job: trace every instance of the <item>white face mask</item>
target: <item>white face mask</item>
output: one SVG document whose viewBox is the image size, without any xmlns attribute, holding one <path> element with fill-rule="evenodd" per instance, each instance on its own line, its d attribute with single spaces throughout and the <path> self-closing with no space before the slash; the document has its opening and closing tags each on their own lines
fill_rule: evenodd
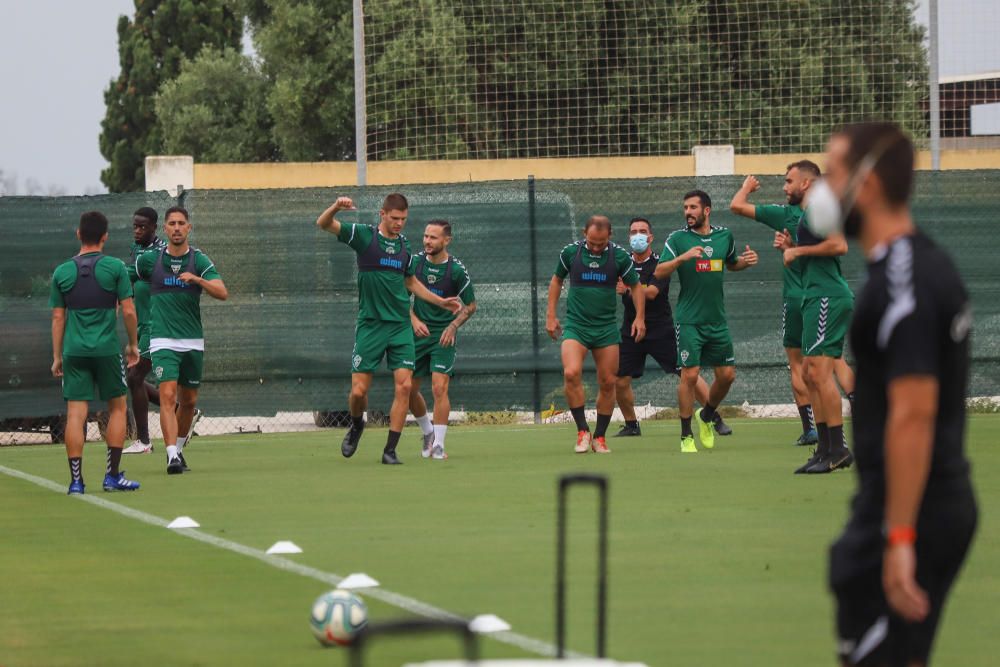
<svg viewBox="0 0 1000 667">
<path fill-rule="evenodd" d="M 807 219 L 810 230 L 822 239 L 834 234 L 842 233 L 844 220 L 844 209 L 841 201 L 824 178 L 813 183 L 808 192 L 808 200 L 806 210 Z"/>
<path fill-rule="evenodd" d="M 635 234 L 630 237 L 630 245 L 633 251 L 638 253 L 645 252 L 649 246 L 648 236 L 644 234 Z"/>
</svg>

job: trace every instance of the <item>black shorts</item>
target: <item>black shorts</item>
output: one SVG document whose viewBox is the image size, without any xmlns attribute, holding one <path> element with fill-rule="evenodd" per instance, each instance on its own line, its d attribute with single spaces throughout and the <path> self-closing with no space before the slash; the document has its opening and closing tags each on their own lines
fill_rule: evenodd
<svg viewBox="0 0 1000 667">
<path fill-rule="evenodd" d="M 651 356 L 666 373 L 679 374 L 675 338 L 671 336 L 650 340 L 644 339 L 637 344 L 632 337 L 623 335 L 619 348 L 619 358 L 618 377 L 627 377 L 638 378 L 643 375 L 647 356 Z"/>
<path fill-rule="evenodd" d="M 927 663 L 947 595 L 963 563 L 975 529 L 977 512 L 970 493 L 971 504 L 963 506 L 953 505 L 948 512 L 937 512 L 935 517 L 922 517 L 918 525 L 917 560 L 917 582 L 928 594 L 932 611 L 920 624 L 907 622 L 889 609 L 882 585 L 882 558 L 884 541 L 878 521 L 856 521 L 857 514 L 851 519 L 846 530 L 830 549 L 830 585 L 836 599 L 837 610 L 838 654 L 843 664 L 861 666 L 878 665 L 903 666 L 915 662 Z"/>
</svg>

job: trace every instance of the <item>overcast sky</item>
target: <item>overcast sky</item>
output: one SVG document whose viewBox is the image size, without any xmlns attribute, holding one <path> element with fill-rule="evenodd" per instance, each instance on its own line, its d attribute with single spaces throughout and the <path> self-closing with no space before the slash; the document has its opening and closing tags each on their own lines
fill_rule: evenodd
<svg viewBox="0 0 1000 667">
<path fill-rule="evenodd" d="M 43 188 L 60 187 L 70 194 L 104 192 L 99 173 L 106 165 L 98 149 L 99 124 L 104 114 L 103 91 L 119 70 L 116 29 L 118 15 L 133 13 L 132 0 L 0 0 L 0 58 L 3 86 L 0 108 L 0 168 L 6 176 L 16 172 L 22 193 L 29 178 Z M 1000 0 L 939 0 L 941 77 L 1000 70 Z M 928 0 L 919 0 L 918 18 L 926 24 Z"/>
</svg>

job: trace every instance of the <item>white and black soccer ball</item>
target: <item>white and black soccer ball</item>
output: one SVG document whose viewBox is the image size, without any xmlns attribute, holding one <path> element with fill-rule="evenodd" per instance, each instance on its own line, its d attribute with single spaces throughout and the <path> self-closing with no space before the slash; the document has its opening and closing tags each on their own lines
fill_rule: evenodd
<svg viewBox="0 0 1000 667">
<path fill-rule="evenodd" d="M 337 589 L 323 594 L 317 598 L 313 604 L 310 619 L 310 626 L 314 635 L 320 643 L 326 646 L 350 644 L 356 636 L 367 624 L 368 617 L 366 606 L 361 598 L 350 591 Z"/>
</svg>

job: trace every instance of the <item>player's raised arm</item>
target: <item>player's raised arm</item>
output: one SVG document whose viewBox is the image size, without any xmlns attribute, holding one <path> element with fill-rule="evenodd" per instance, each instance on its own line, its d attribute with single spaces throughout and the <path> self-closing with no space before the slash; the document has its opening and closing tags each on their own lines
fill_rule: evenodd
<svg viewBox="0 0 1000 667">
<path fill-rule="evenodd" d="M 316 223 L 319 228 L 331 233 L 335 235 L 339 235 L 341 228 L 341 224 L 335 217 L 338 212 L 344 210 L 356 210 L 355 204 L 351 198 L 347 197 L 338 197 L 334 204 L 327 208 L 318 218 Z"/>
<path fill-rule="evenodd" d="M 703 252 L 703 246 L 696 246 L 678 256 L 673 256 L 673 252 L 668 243 L 665 247 L 665 253 L 672 255 L 672 258 L 667 260 L 661 259 L 654 272 L 654 276 L 659 279 L 665 278 L 671 275 L 682 264 L 693 259 L 701 259 Z"/>
<path fill-rule="evenodd" d="M 834 257 L 846 255 L 848 251 L 848 245 L 846 239 L 843 235 L 831 235 L 819 243 L 814 245 L 797 245 L 784 250 L 783 260 L 786 267 L 800 257 Z"/>
<path fill-rule="evenodd" d="M 741 187 L 735 194 L 730 204 L 730 208 L 731 212 L 746 218 L 754 219 L 756 214 L 756 206 L 748 201 L 749 195 L 759 189 L 760 185 L 758 179 L 752 175 L 748 175 L 744 181 Z"/>
</svg>

